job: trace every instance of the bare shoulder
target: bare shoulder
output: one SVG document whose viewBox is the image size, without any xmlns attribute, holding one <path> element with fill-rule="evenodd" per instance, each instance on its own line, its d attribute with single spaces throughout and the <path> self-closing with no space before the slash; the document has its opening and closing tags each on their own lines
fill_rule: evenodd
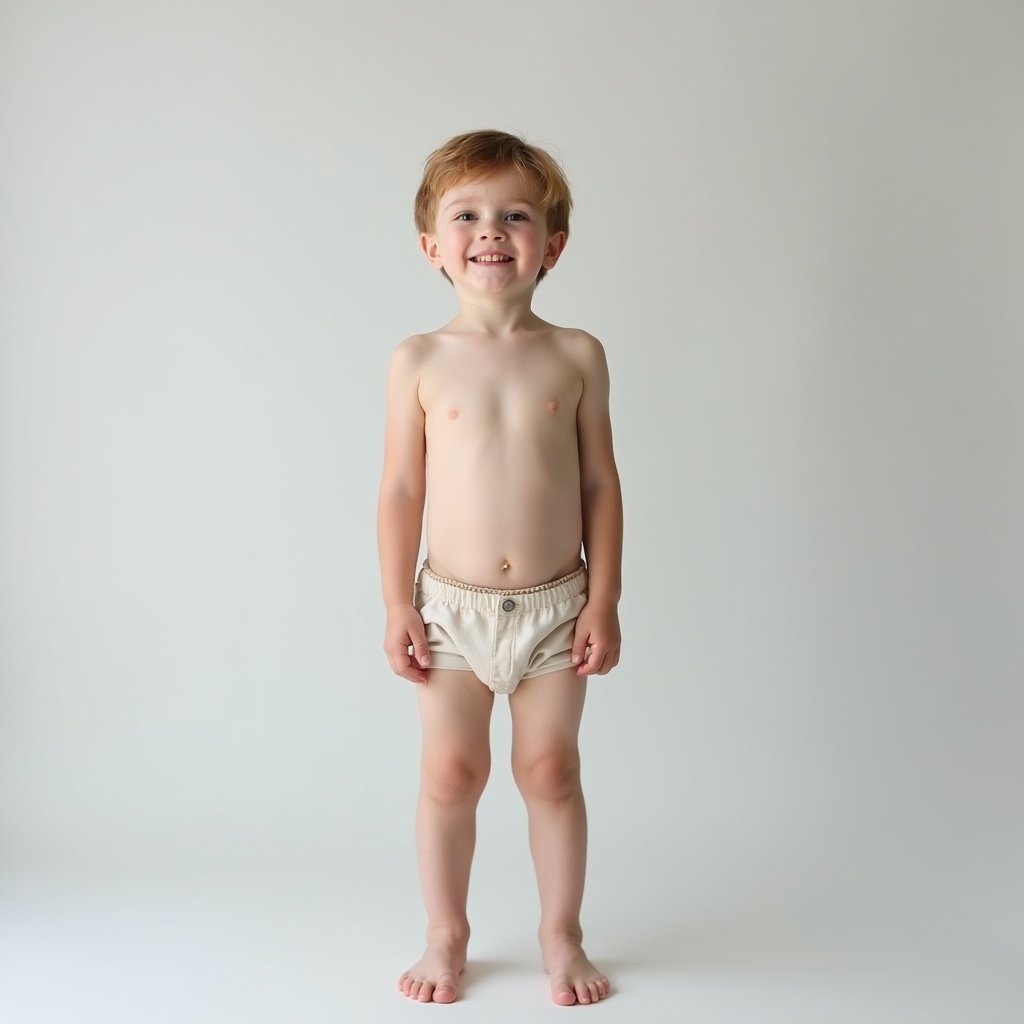
<svg viewBox="0 0 1024 1024">
<path fill-rule="evenodd" d="M 579 366 L 585 377 L 598 376 L 607 376 L 607 361 L 603 344 L 598 338 L 586 331 L 578 328 L 556 327 L 555 336 L 564 353 Z"/>
<path fill-rule="evenodd" d="M 394 383 L 417 383 L 437 346 L 436 338 L 431 334 L 416 334 L 406 338 L 397 345 L 390 355 L 388 366 L 388 379 Z"/>
<path fill-rule="evenodd" d="M 432 336 L 428 334 L 416 334 L 406 338 L 398 344 L 392 353 L 390 361 L 393 366 L 410 368 L 415 366 L 428 356 L 432 348 Z"/>
</svg>

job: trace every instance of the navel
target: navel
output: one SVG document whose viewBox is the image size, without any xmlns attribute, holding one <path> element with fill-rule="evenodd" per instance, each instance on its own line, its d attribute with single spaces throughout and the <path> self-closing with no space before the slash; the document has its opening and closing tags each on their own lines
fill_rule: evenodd
<svg viewBox="0 0 1024 1024">
<path fill-rule="evenodd" d="M 510 565 L 506 558 L 503 562 L 501 566 L 502 571 L 506 572 L 510 569 Z"/>
</svg>

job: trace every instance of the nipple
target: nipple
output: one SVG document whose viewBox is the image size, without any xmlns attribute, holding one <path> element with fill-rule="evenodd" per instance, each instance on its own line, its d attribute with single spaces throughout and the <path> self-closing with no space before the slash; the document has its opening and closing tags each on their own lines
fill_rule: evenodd
<svg viewBox="0 0 1024 1024">
<path fill-rule="evenodd" d="M 550 400 L 548 403 L 548 407 L 549 411 L 553 413 L 557 412 L 559 405 L 556 400 Z"/>
</svg>

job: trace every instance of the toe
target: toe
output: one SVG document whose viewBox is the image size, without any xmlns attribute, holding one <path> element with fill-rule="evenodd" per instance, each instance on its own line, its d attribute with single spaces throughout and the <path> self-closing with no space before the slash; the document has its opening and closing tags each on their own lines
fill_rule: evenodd
<svg viewBox="0 0 1024 1024">
<path fill-rule="evenodd" d="M 576 1001 L 576 995 L 572 988 L 567 977 L 563 976 L 555 979 L 552 985 L 552 992 L 554 1001 L 560 1005 L 573 1005 Z"/>
<path fill-rule="evenodd" d="M 406 990 L 406 994 L 413 999 L 417 999 L 422 982 L 413 978 Z"/>
<path fill-rule="evenodd" d="M 436 984 L 434 988 L 433 1001 L 441 1003 L 449 1003 L 455 1001 L 457 994 L 457 987 L 454 975 L 448 973 L 444 973 L 439 976 Z"/>
<path fill-rule="evenodd" d="M 575 989 L 578 1001 L 582 1004 L 590 1003 L 590 995 L 586 985 L 584 982 L 578 982 Z"/>
<path fill-rule="evenodd" d="M 421 984 L 417 998 L 421 1002 L 429 1002 L 432 1000 L 433 992 L 433 983 L 426 981 Z"/>
<path fill-rule="evenodd" d="M 591 1001 L 595 1002 L 600 999 L 600 995 L 597 984 L 596 982 L 588 982 L 587 986 L 590 996 Z"/>
</svg>

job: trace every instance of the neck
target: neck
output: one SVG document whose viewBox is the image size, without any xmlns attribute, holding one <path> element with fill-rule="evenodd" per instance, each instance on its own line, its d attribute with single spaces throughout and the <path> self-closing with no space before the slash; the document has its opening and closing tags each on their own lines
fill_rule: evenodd
<svg viewBox="0 0 1024 1024">
<path fill-rule="evenodd" d="M 460 311 L 450 326 L 482 334 L 496 336 L 507 335 L 516 331 L 535 327 L 543 322 L 531 309 L 532 292 L 521 297 L 511 298 L 459 295 Z"/>
</svg>

